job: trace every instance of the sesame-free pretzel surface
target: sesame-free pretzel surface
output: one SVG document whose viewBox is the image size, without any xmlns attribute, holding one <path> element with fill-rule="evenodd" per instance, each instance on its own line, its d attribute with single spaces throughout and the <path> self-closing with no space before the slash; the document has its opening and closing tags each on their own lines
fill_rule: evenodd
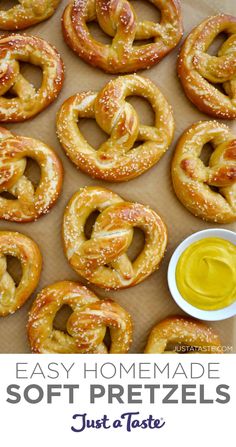
<svg viewBox="0 0 236 447">
<path fill-rule="evenodd" d="M 173 316 L 165 319 L 155 325 L 150 334 L 148 340 L 145 350 L 145 354 L 162 354 L 166 353 L 170 354 L 183 353 L 220 354 L 222 350 L 221 342 L 217 333 L 212 328 L 201 322 L 192 318 L 179 316 Z"/>
<path fill-rule="evenodd" d="M 164 254 L 167 242 L 167 235 L 166 228 L 161 218 L 150 208 L 141 204 L 124 201 L 120 196 L 107 189 L 99 187 L 85 187 L 74 194 L 69 202 L 64 214 L 63 231 L 64 247 L 66 256 L 74 270 L 89 281 L 100 287 L 110 289 L 119 289 L 133 286 L 144 280 L 148 276 L 157 269 Z M 134 226 L 139 228 L 145 233 L 145 243 L 141 252 L 132 263 L 126 252 L 132 242 Z M 90 239 L 86 239 L 85 228 L 88 217 L 95 211 L 100 212 L 93 227 Z"/>
<path fill-rule="evenodd" d="M 6 316 L 13 313 L 22 306 L 34 291 L 38 284 L 41 271 L 42 260 L 40 251 L 36 243 L 30 238 L 18 232 L 4 231 L 0 231 L 0 316 Z M 17 285 L 7 269 L 7 256 L 11 256 L 16 258 L 21 262 L 22 274 L 19 284 Z"/>
<path fill-rule="evenodd" d="M 0 38 L 0 122 L 15 122 L 27 120 L 40 112 L 56 99 L 62 87 L 64 76 L 64 72 L 63 63 L 59 54 L 51 45 L 44 40 L 38 37 L 26 35 L 14 34 Z M 20 68 L 20 62 L 26 62 L 37 66 L 42 69 L 42 83 L 40 88 L 36 89 L 22 74 Z"/>
<path fill-rule="evenodd" d="M 148 68 L 157 63 L 177 45 L 182 36 L 182 27 L 180 7 L 178 0 L 150 0 L 151 3 L 161 11 L 161 23 L 144 20 L 145 21 L 138 21 L 136 14 L 130 2 L 126 0 L 76 0 L 69 3 L 64 12 L 62 22 L 64 37 L 68 45 L 82 58 L 88 63 L 111 73 L 123 73 L 132 72 L 142 69 Z M 110 45 L 101 43 L 94 39 L 88 28 L 88 22 L 97 21 L 100 27 L 107 35 L 112 37 L 112 42 Z M 154 39 L 153 43 L 149 43 L 138 46 L 134 45 L 135 41 L 145 40 Z"/>
<path fill-rule="evenodd" d="M 43 289 L 38 295 L 29 314 L 28 327 L 28 335 L 31 348 L 33 352 L 38 353 L 115 353 L 125 353 L 129 350 L 132 340 L 132 321 L 130 315 L 118 304 L 110 299 L 100 299 L 86 287 L 78 283 L 67 281 L 61 281 Z M 63 305 L 69 306 L 73 311 L 67 321 L 66 331 L 55 329 L 53 325 L 54 319 L 57 313 Z M 103 341 L 108 327 L 110 331 L 111 344 L 109 349 Z"/>
<path fill-rule="evenodd" d="M 61 0 L 18 0 L 18 4 L 7 10 L 0 9 L 0 29 L 13 31 L 15 30 L 24 29 L 31 26 L 43 21 L 50 17 L 55 11 L 60 1 Z"/>
<path fill-rule="evenodd" d="M 10 131 L 0 127 L 0 219 L 18 222 L 25 222 L 35 220 L 44 214 L 48 212 L 55 202 L 61 191 L 63 172 L 60 160 L 54 151 L 45 144 L 38 140 L 21 136 L 14 136 Z M 28 158 L 35 160 L 41 169 L 41 176 L 38 184 L 36 187 L 25 173 Z M 10 193 L 14 198 L 4 197 L 1 193 Z"/>
<path fill-rule="evenodd" d="M 236 118 L 236 17 L 224 14 L 219 15 L 208 18 L 193 30 L 186 39 L 180 52 L 178 63 L 178 73 L 185 92 L 188 98 L 203 112 L 217 118 L 230 119 Z M 214 40 L 220 33 L 227 33 L 227 39 L 220 48 L 216 56 L 207 53 L 208 49 Z M 221 90 L 216 87 L 220 86 Z"/>
<path fill-rule="evenodd" d="M 236 220 L 236 138 L 230 131 L 228 127 L 215 121 L 203 121 L 194 124 L 182 134 L 177 145 L 172 162 L 172 177 L 174 189 L 178 198 L 189 211 L 196 216 L 208 221 L 222 223 L 232 222 Z M 207 167 L 200 158 L 204 145 L 210 143 L 213 149 Z"/>
<path fill-rule="evenodd" d="M 129 180 L 143 173 L 158 161 L 168 148 L 173 138 L 174 122 L 172 111 L 167 101 L 155 84 L 148 79 L 135 75 L 125 75 L 109 81 L 100 92 L 84 92 L 73 96 L 66 100 L 59 111 L 57 119 L 57 130 L 60 141 L 70 159 L 82 170 L 93 177 L 115 182 Z M 110 137 L 96 150 L 90 146 L 79 129 L 77 123 L 80 118 L 93 118 L 102 129 Z M 133 106 L 126 101 L 126 97 L 132 95 L 138 95 L 148 100 L 155 114 L 155 121 L 153 126 L 141 125 L 138 115 Z M 138 146 L 133 148 L 134 144 Z"/>
</svg>

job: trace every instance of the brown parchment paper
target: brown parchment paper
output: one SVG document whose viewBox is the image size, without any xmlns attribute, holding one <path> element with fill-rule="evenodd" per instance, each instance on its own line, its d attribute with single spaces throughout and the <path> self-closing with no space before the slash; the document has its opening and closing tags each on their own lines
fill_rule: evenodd
<svg viewBox="0 0 236 447">
<path fill-rule="evenodd" d="M 65 174 L 62 195 L 50 213 L 36 222 L 24 224 L 16 224 L 0 221 L 0 229 L 19 231 L 31 237 L 38 243 L 43 255 L 43 270 L 38 288 L 24 306 L 13 315 L 0 319 L 0 353 L 30 353 L 26 331 L 27 313 L 37 292 L 43 287 L 59 280 L 81 280 L 69 265 L 64 255 L 61 240 L 61 227 L 63 211 L 69 199 L 76 190 L 85 185 L 102 185 L 111 189 L 130 201 L 137 201 L 149 205 L 162 216 L 168 228 L 169 240 L 166 254 L 159 270 L 138 286 L 123 291 L 109 292 L 90 286 L 101 297 L 110 296 L 127 309 L 133 317 L 134 325 L 134 337 L 131 353 L 143 352 L 148 335 L 153 325 L 163 318 L 176 313 L 183 313 L 177 306 L 169 293 L 166 278 L 168 263 L 175 248 L 185 237 L 196 231 L 214 226 L 191 215 L 178 201 L 172 189 L 170 174 L 170 163 L 176 141 L 181 133 L 196 120 L 211 119 L 198 111 L 186 98 L 176 75 L 176 59 L 179 46 L 160 63 L 151 69 L 138 73 L 148 77 L 158 85 L 173 107 L 176 126 L 174 141 L 167 152 L 156 166 L 136 179 L 122 184 L 114 184 L 92 179 L 76 169 L 66 156 L 57 139 L 55 125 L 56 113 L 63 101 L 71 95 L 81 91 L 91 90 L 98 91 L 112 76 L 86 64 L 71 51 L 63 40 L 60 21 L 63 10 L 68 0 L 63 0 L 54 16 L 45 22 L 26 30 L 27 34 L 40 36 L 56 46 L 64 61 L 66 69 L 66 76 L 64 86 L 59 97 L 50 107 L 33 119 L 24 123 L 7 125 L 5 126 L 17 134 L 40 139 L 54 148 L 63 162 Z M 208 16 L 223 12 L 236 15 L 236 0 L 181 0 L 185 37 L 192 28 Z M 236 317 L 224 321 L 212 323 L 218 330 L 224 345 L 234 346 L 232 351 L 236 352 L 236 339 L 235 335 Z M 97 147 L 106 137 L 91 120 L 81 122 L 80 128 L 88 138 L 89 142 Z M 157 20 L 158 14 L 155 8 L 146 1 L 131 1 L 140 18 Z M 147 102 L 131 97 L 132 104 L 136 106 L 143 123 L 148 124 L 152 123 L 152 114 Z M 134 254 L 140 246 L 142 239 L 137 233 L 131 250 Z M 98 38 L 105 42 L 109 41 L 95 26 L 92 31 Z M 25 65 L 22 70 L 37 82 L 37 75 Z M 236 134 L 236 121 L 227 123 Z M 225 225 L 225 228 L 236 230 L 236 224 Z M 63 324 L 62 320 L 66 318 L 66 314 L 60 316 L 59 326 Z"/>
</svg>

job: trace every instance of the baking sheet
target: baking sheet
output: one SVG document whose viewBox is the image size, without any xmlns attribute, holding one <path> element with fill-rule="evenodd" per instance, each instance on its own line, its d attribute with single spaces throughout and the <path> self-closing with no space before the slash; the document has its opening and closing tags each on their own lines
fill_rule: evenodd
<svg viewBox="0 0 236 447">
<path fill-rule="evenodd" d="M 192 216 L 178 201 L 172 189 L 170 174 L 170 163 L 176 141 L 181 133 L 196 120 L 211 119 L 200 112 L 186 99 L 176 75 L 176 66 L 177 48 L 160 63 L 151 69 L 139 72 L 139 74 L 147 76 L 158 85 L 173 107 L 176 126 L 174 141 L 159 163 L 146 173 L 128 183 L 114 184 L 92 179 L 76 169 L 76 168 L 65 155 L 56 136 L 55 121 L 56 113 L 64 100 L 74 93 L 89 90 L 98 91 L 112 76 L 86 64 L 71 51 L 63 40 L 60 23 L 60 19 L 67 0 L 63 0 L 53 17 L 47 21 L 27 30 L 27 34 L 38 35 L 56 46 L 64 61 L 66 69 L 66 76 L 63 89 L 58 99 L 45 111 L 33 119 L 24 123 L 8 125 L 4 126 L 17 134 L 37 138 L 54 148 L 62 160 L 65 172 L 63 192 L 56 205 L 49 214 L 36 222 L 24 224 L 16 224 L 0 221 L 0 229 L 19 231 L 33 238 L 38 244 L 43 255 L 43 270 L 38 288 L 24 306 L 13 315 L 0 319 L 0 353 L 30 353 L 26 331 L 27 313 L 37 292 L 43 287 L 63 279 L 74 280 L 81 280 L 70 267 L 64 255 L 61 240 L 61 224 L 64 209 L 71 195 L 81 187 L 87 185 L 100 185 L 111 189 L 130 201 L 137 201 L 149 205 L 162 216 L 168 228 L 169 240 L 166 254 L 159 270 L 138 286 L 123 291 L 109 292 L 90 286 L 101 297 L 108 296 L 116 300 L 130 312 L 134 321 L 134 338 L 131 353 L 143 352 L 148 335 L 153 325 L 160 320 L 170 315 L 183 312 L 177 307 L 168 290 L 166 276 L 169 259 L 175 248 L 184 238 L 193 232 L 215 226 Z M 192 28 L 208 16 L 221 12 L 236 14 L 235 0 L 181 0 L 184 25 L 184 36 L 188 34 Z M 236 339 L 235 335 L 236 317 L 224 321 L 212 323 L 217 329 L 221 337 L 223 345 L 232 346 L 236 353 Z M 91 144 L 97 147 L 106 138 L 92 120 L 82 121 L 80 127 Z M 131 1 L 140 18 L 158 17 L 156 9 L 146 1 Z M 135 98 L 129 99 L 136 107 L 144 124 L 149 124 L 153 121 L 150 107 L 146 102 Z M 22 68 L 26 76 L 38 81 L 36 71 L 26 65 Z M 143 240 L 138 230 L 131 251 L 134 255 Z M 105 42 L 110 41 L 95 26 L 92 31 L 99 39 Z M 60 327 L 66 318 L 66 311 L 56 321 Z M 236 121 L 226 123 L 236 134 Z M 236 230 L 235 223 L 221 227 Z M 10 268 L 16 268 L 13 263 Z M 34 166 L 30 170 L 34 172 Z"/>
</svg>

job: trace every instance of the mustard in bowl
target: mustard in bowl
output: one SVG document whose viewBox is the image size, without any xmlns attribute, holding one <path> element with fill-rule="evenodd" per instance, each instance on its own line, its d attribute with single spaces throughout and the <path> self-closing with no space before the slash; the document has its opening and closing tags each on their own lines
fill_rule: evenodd
<svg viewBox="0 0 236 447">
<path fill-rule="evenodd" d="M 173 254 L 169 264 L 168 273 L 168 283 L 170 291 L 174 299 L 183 310 L 191 315 L 204 320 L 220 320 L 236 315 L 236 233 L 223 229 L 208 229 L 193 234 L 184 240 L 177 248 Z"/>
</svg>

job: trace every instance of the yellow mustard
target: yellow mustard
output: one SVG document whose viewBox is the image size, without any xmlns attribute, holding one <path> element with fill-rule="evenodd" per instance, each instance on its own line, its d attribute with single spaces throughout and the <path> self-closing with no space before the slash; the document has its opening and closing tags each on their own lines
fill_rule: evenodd
<svg viewBox="0 0 236 447">
<path fill-rule="evenodd" d="M 236 246 L 230 242 L 221 238 L 209 237 L 198 241 L 190 245 L 181 255 L 176 268 L 176 281 L 179 292 L 184 299 L 192 305 L 200 309 L 209 310 L 214 310 L 223 308 L 233 303 L 236 299 Z"/>
</svg>

